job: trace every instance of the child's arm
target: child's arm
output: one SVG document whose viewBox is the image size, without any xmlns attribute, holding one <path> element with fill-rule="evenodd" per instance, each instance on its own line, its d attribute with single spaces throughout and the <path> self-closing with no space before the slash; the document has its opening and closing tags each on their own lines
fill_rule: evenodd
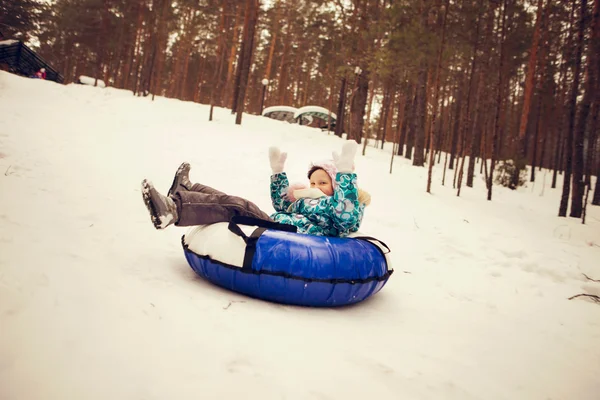
<svg viewBox="0 0 600 400">
<path fill-rule="evenodd" d="M 287 194 L 289 183 L 287 176 L 283 171 L 285 163 L 287 157 L 287 153 L 281 152 L 279 148 L 273 146 L 269 148 L 269 159 L 272 172 L 270 188 L 272 204 L 277 212 L 285 212 L 292 202 L 286 200 L 285 195 Z"/>
<path fill-rule="evenodd" d="M 286 173 L 282 172 L 271 175 L 271 181 L 270 188 L 271 198 L 273 206 L 277 212 L 285 212 L 292 203 L 287 199 L 286 195 L 289 187 L 289 182 Z"/>
<path fill-rule="evenodd" d="M 347 231 L 359 224 L 362 218 L 360 205 L 358 197 L 357 177 L 355 173 L 338 173 L 336 176 L 336 182 L 337 184 L 331 199 L 331 208 L 329 214 L 331 216 L 333 223 L 337 230 L 342 231 Z"/>
<path fill-rule="evenodd" d="M 346 231 L 358 226 L 362 218 L 361 208 L 358 199 L 357 177 L 354 171 L 354 160 L 358 145 L 355 140 L 349 140 L 343 144 L 341 154 L 334 152 L 332 155 L 338 171 L 336 178 L 336 186 L 331 201 L 331 209 L 329 213 L 336 228 L 341 231 Z"/>
</svg>

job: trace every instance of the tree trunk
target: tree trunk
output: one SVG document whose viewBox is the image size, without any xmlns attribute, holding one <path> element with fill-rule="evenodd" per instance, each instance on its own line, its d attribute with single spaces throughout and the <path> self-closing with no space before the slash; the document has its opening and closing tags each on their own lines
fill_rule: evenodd
<svg viewBox="0 0 600 400">
<path fill-rule="evenodd" d="M 424 143 L 424 164 L 427 159 L 429 151 L 429 124 L 431 121 L 429 114 L 429 108 L 432 101 L 432 88 L 435 70 L 434 66 L 430 65 L 433 63 L 428 60 L 427 65 L 426 83 L 425 108 L 425 123 L 423 131 Z"/>
<path fill-rule="evenodd" d="M 400 127 L 400 133 L 398 143 L 397 155 L 402 156 L 404 155 L 405 142 L 407 144 L 407 154 L 408 152 L 408 137 L 410 128 L 408 122 L 409 118 L 411 117 L 411 113 L 414 108 L 414 99 L 415 85 L 410 85 L 409 83 L 408 87 L 409 91 L 409 95 L 406 97 L 403 114 L 402 123 Z M 411 158 L 408 155 L 407 158 Z"/>
<path fill-rule="evenodd" d="M 548 121 L 554 121 L 554 115 L 553 111 L 556 94 L 556 88 L 552 75 L 548 70 L 548 60 L 556 59 L 556 55 L 552 53 L 552 49 L 547 45 L 551 30 L 552 22 L 550 18 L 553 9 L 549 8 L 545 14 L 543 22 L 544 26 L 543 30 L 544 34 L 542 41 L 542 49 L 539 63 L 542 69 L 542 75 L 540 81 L 541 85 L 540 94 L 542 98 L 538 108 L 542 111 L 538 114 L 536 135 L 537 139 L 534 148 L 534 155 L 532 163 L 532 182 L 535 178 L 535 169 L 537 148 L 541 145 L 541 149 L 538 166 L 541 173 L 543 167 L 550 165 L 546 161 L 546 155 L 547 149 L 552 143 L 551 137 L 555 127 L 554 124 Z"/>
<path fill-rule="evenodd" d="M 238 67 L 241 61 L 236 62 L 236 55 L 238 52 L 239 39 L 240 21 L 244 8 L 238 5 L 237 5 L 233 31 L 232 35 L 231 46 L 229 52 L 227 75 L 226 79 L 224 93 L 225 91 L 227 99 L 224 104 L 231 104 L 232 109 L 232 113 L 234 113 L 233 107 L 238 98 L 235 95 L 235 87 L 237 87 L 237 73 Z M 234 73 L 234 66 L 235 68 L 235 76 Z"/>
<path fill-rule="evenodd" d="M 573 74 L 573 82 L 569 104 L 569 126 L 565 152 L 566 158 L 563 188 L 559 210 L 559 216 L 566 217 L 569 197 L 572 166 L 573 149 L 573 145 L 575 126 L 576 102 L 579 86 L 581 63 L 583 41 L 585 22 L 585 12 L 587 0 L 581 0 L 581 5 L 578 32 L 576 46 L 575 68 Z"/>
<path fill-rule="evenodd" d="M 307 68 L 302 95 L 302 99 L 300 105 L 300 106 L 304 106 L 308 104 L 308 97 L 310 86 L 311 79 L 310 78 L 313 67 L 312 63 L 308 63 Z"/>
<path fill-rule="evenodd" d="M 483 58 L 480 69 L 478 87 L 475 99 L 474 121 L 473 123 L 470 148 L 469 163 L 467 170 L 467 176 L 466 185 L 473 188 L 475 164 L 477 157 L 481 156 L 482 132 L 485 128 L 485 120 L 482 109 L 487 110 L 486 104 L 488 103 L 486 93 L 486 88 L 483 84 L 486 82 L 485 78 L 490 75 L 488 69 L 490 55 L 488 53 L 483 56 Z M 493 34 L 494 22 L 494 14 L 490 9 L 488 12 L 487 28 L 483 40 L 483 48 L 488 49 L 490 46 Z"/>
<path fill-rule="evenodd" d="M 370 2 L 366 0 L 363 3 L 357 2 L 355 9 L 357 12 L 358 23 L 355 24 L 356 32 L 351 35 L 357 39 L 354 43 L 356 46 L 356 65 L 361 68 L 356 75 L 356 81 L 355 92 L 351 95 L 348 136 L 349 139 L 354 139 L 357 143 L 361 143 L 363 134 L 365 110 L 368 96 L 370 74 L 368 60 L 369 54 L 373 46 L 373 38 L 366 35 L 370 23 L 377 23 L 379 12 L 379 0 L 373 1 L 373 10 L 369 9 Z M 362 4 L 362 8 L 359 8 Z"/>
<path fill-rule="evenodd" d="M 488 178 L 488 174 L 487 153 L 488 155 L 487 147 L 487 143 L 488 131 L 489 127 L 487 126 L 483 129 L 482 136 L 483 134 L 482 142 L 481 155 L 482 153 L 481 162 L 483 168 L 484 178 L 484 182 L 486 182 L 486 189 L 487 187 Z M 489 121 L 487 121 L 489 118 L 489 114 L 486 112 L 486 125 L 489 125 Z M 480 168 L 480 174 L 483 172 Z"/>
<path fill-rule="evenodd" d="M 461 146 L 461 158 L 460 169 L 458 173 L 458 185 L 457 196 L 460 196 L 465 161 L 467 137 L 471 124 L 471 110 L 472 94 L 474 83 L 473 85 L 476 70 L 477 58 L 478 60 L 477 54 L 479 47 L 480 39 L 479 41 L 479 36 L 483 6 L 483 0 L 480 0 L 478 10 L 477 22 L 472 53 L 472 59 L 470 71 L 466 109 L 463 121 L 463 128 L 462 130 L 463 134 Z"/>
<path fill-rule="evenodd" d="M 424 164 L 425 127 L 426 122 L 427 90 L 427 81 L 428 63 L 424 53 L 419 62 L 417 77 L 417 91 L 416 118 L 414 122 L 415 144 L 415 152 L 412 165 L 415 166 L 423 166 Z M 428 21 L 429 9 L 424 1 L 422 4 L 423 9 L 421 13 L 421 27 L 424 33 L 428 30 Z"/>
<path fill-rule="evenodd" d="M 594 104 L 590 131 L 590 137 L 588 143 L 588 152 L 586 166 L 586 178 L 585 180 L 586 186 L 590 191 L 592 188 L 592 184 L 591 180 L 595 164 L 600 165 L 600 137 L 598 137 L 600 113 L 600 100 Z M 596 181 L 600 181 L 600 175 L 596 174 Z M 596 198 L 599 193 L 595 192 L 594 198 Z"/>
<path fill-rule="evenodd" d="M 485 67 L 482 65 L 478 78 L 477 89 L 474 102 L 475 106 L 473 114 L 472 128 L 471 129 L 469 151 L 469 163 L 467 169 L 467 174 L 466 185 L 469 187 L 473 187 L 474 174 L 474 170 L 477 158 L 479 156 L 478 151 L 480 147 L 481 135 L 481 130 L 483 129 L 481 105 L 485 102 L 482 94 L 484 90 L 484 79 L 487 73 L 484 73 Z"/>
<path fill-rule="evenodd" d="M 252 0 L 246 0 L 245 14 L 242 35 L 242 41 L 239 45 L 235 76 L 233 91 L 232 104 L 231 111 L 233 115 L 237 113 L 240 95 L 240 91 L 243 67 L 244 61 L 246 58 L 245 52 L 247 48 L 248 41 L 247 38 L 249 19 L 252 6 L 251 7 Z"/>
<path fill-rule="evenodd" d="M 506 95 L 502 95 L 503 103 L 501 117 L 503 120 L 498 141 L 498 159 L 505 159 L 507 155 L 513 156 L 515 154 L 510 149 L 510 139 L 512 127 L 512 118 L 515 114 L 515 99 L 517 96 L 518 83 L 517 85 L 512 85 L 512 78 L 508 77 L 506 80 L 505 86 L 502 90 Z M 504 77 L 507 78 L 508 72 L 508 68 L 505 67 L 505 71 L 503 71 Z M 506 11 L 508 12 L 507 21 L 511 19 L 511 13 L 509 13 L 510 8 Z M 512 86 L 515 86 L 514 93 L 513 95 Z"/>
<path fill-rule="evenodd" d="M 244 28 L 244 39 L 242 45 L 244 49 L 243 54 L 243 58 L 241 61 L 241 77 L 239 87 L 239 93 L 237 102 L 236 117 L 236 124 L 241 124 L 245 103 L 246 91 L 252 58 L 254 43 L 255 30 L 258 14 L 259 3 L 258 0 L 247 0 L 248 7 L 247 8 L 247 19 Z"/>
<path fill-rule="evenodd" d="M 126 89 L 134 90 L 130 83 L 131 76 L 132 74 L 132 70 L 136 70 L 135 65 L 135 60 L 139 50 L 138 47 L 141 40 L 140 37 L 143 29 L 142 25 L 143 21 L 143 7 L 142 2 L 139 2 L 137 8 L 137 13 L 138 17 L 133 37 L 133 42 L 131 45 L 131 50 L 126 62 L 123 74 L 123 81 L 121 86 Z"/>
<path fill-rule="evenodd" d="M 440 164 L 441 160 L 441 156 L 447 143 L 449 129 L 446 128 L 452 125 L 450 120 L 451 116 L 449 112 L 448 113 L 448 108 L 450 103 L 449 98 L 450 85 L 443 87 L 442 91 L 443 95 L 441 103 L 442 104 L 439 119 L 439 123 L 437 123 L 437 131 L 436 138 L 435 149 L 437 156 L 437 164 Z"/>
<path fill-rule="evenodd" d="M 389 112 L 393 107 L 393 99 L 395 95 L 395 87 L 393 91 L 391 87 L 392 83 L 390 78 L 385 84 L 384 94 L 383 105 L 381 112 L 381 116 L 379 120 L 379 124 L 377 132 L 377 140 L 381 142 L 381 148 L 383 149 L 388 123 Z"/>
<path fill-rule="evenodd" d="M 533 152 L 531 160 L 531 182 L 535 182 L 535 171 L 537 160 L 537 153 L 540 135 L 543 135 L 542 127 L 545 127 L 545 110 L 546 100 L 549 96 L 546 90 L 547 84 L 546 80 L 547 60 L 547 46 L 545 46 L 547 39 L 549 28 L 548 18 L 549 20 L 550 9 L 544 13 L 542 24 L 542 46 L 540 51 L 539 68 L 541 71 L 540 82 L 540 88 L 538 92 L 537 113 L 536 117 L 535 130 L 533 145 Z M 543 162 L 543 158 L 540 163 L 540 166 Z"/>
<path fill-rule="evenodd" d="M 554 158 L 553 173 L 551 188 L 556 188 L 558 171 L 562 171 L 563 167 L 562 156 L 563 158 L 565 144 L 564 133 L 568 111 L 568 106 L 565 106 L 565 98 L 568 90 L 567 77 L 567 72 L 568 62 L 566 58 L 562 63 L 561 68 L 561 75 L 559 83 L 559 87 L 560 93 L 557 100 L 555 109 L 558 109 L 559 119 L 557 124 L 558 130 L 558 134 L 556 138 Z M 572 37 L 568 34 L 565 42 L 566 48 L 571 49 L 571 41 Z M 571 21 L 574 10 L 574 2 L 571 12 Z M 572 26 L 570 20 L 568 32 L 571 31 Z"/>
<path fill-rule="evenodd" d="M 415 144 L 413 161 L 412 166 L 423 166 L 424 164 L 425 125 L 426 120 L 427 90 L 427 66 L 426 61 L 424 58 L 421 62 L 420 69 L 417 76 L 417 100 L 415 114 L 416 112 L 416 118 L 414 124 L 414 130 Z"/>
<path fill-rule="evenodd" d="M 109 11 L 111 7 L 109 0 L 102 0 L 101 19 L 101 30 L 100 35 L 98 35 L 99 40 L 98 49 L 98 58 L 96 66 L 96 73 L 95 78 L 96 78 L 94 86 L 97 86 L 98 79 L 102 79 L 108 85 L 108 71 L 106 59 L 107 59 L 108 52 L 107 41 L 102 39 L 108 36 L 108 25 Z"/>
<path fill-rule="evenodd" d="M 208 64 L 208 58 L 202 54 L 199 62 L 197 83 L 195 84 L 193 89 L 195 93 L 194 94 L 194 101 L 199 103 L 202 102 L 202 91 L 203 87 L 202 82 L 204 81 L 204 77 L 206 69 L 207 69 L 206 64 Z"/>
<path fill-rule="evenodd" d="M 371 116 L 372 106 L 374 98 L 374 92 L 377 84 L 375 79 L 369 90 L 369 95 L 368 99 L 367 112 L 364 130 L 363 138 L 363 142 L 362 155 L 364 156 L 366 152 L 366 147 L 367 147 Z M 392 150 L 392 157 L 394 153 Z"/>
<path fill-rule="evenodd" d="M 594 190 L 594 194 L 592 202 L 593 205 L 600 205 L 600 157 L 598 157 L 596 171 L 596 181 Z"/>
<path fill-rule="evenodd" d="M 157 42 L 159 46 L 155 70 L 155 76 L 157 77 L 152 84 L 151 89 L 154 99 L 154 94 L 159 93 L 160 95 L 161 81 L 163 73 L 166 56 L 165 50 L 167 39 L 166 25 L 167 17 L 167 12 L 171 4 L 168 0 L 162 0 L 162 10 L 160 16 L 158 17 Z"/>
<path fill-rule="evenodd" d="M 329 103 L 327 108 L 329 112 L 328 117 L 327 124 L 328 136 L 331 131 L 332 117 L 331 115 L 332 111 L 333 103 L 335 87 L 335 80 L 332 76 L 330 79 L 330 88 L 328 93 L 328 97 Z"/>
<path fill-rule="evenodd" d="M 279 104 L 287 104 L 288 87 L 289 63 L 288 59 L 291 46 L 290 42 L 291 38 L 291 33 L 288 32 L 284 41 L 284 47 L 283 54 L 280 61 L 280 68 L 278 86 L 278 94 Z"/>
<path fill-rule="evenodd" d="M 388 132 L 391 132 L 393 123 L 394 111 L 396 104 L 396 97 L 397 99 L 396 93 L 397 89 L 395 84 L 394 84 L 390 101 L 390 105 L 388 108 L 387 118 L 385 126 L 385 129 L 383 133 L 383 137 L 381 143 L 381 149 L 383 149 L 386 142 Z M 394 139 L 392 136 L 392 143 Z"/>
<path fill-rule="evenodd" d="M 190 55 L 191 55 L 194 42 L 193 43 L 193 38 L 190 34 L 188 37 L 184 51 L 185 56 L 182 68 L 182 76 L 179 82 L 176 98 L 183 100 L 185 100 L 185 88 L 187 85 L 189 67 Z M 190 10 L 190 24 L 193 24 L 193 10 Z M 192 29 L 193 26 L 188 29 Z"/>
<path fill-rule="evenodd" d="M 384 122 L 387 122 L 387 118 L 389 103 L 389 94 L 388 81 L 384 81 L 383 90 L 383 94 L 382 105 L 380 111 L 380 115 L 375 132 L 375 147 L 377 147 L 377 142 L 381 139 Z"/>
<path fill-rule="evenodd" d="M 579 108 L 579 116 L 574 134 L 573 172 L 572 189 L 572 197 L 570 217 L 580 218 L 582 214 L 583 200 L 585 184 L 583 173 L 584 173 L 584 138 L 593 97 L 597 95 L 596 80 L 596 56 L 597 45 L 593 40 L 588 47 L 589 51 L 587 57 L 587 80 L 584 82 L 585 92 Z M 597 40 L 598 8 L 597 10 L 599 0 L 594 0 L 594 8 L 592 26 L 592 34 Z M 587 0 L 582 0 L 581 5 L 582 9 L 581 13 L 585 14 Z"/>
<path fill-rule="evenodd" d="M 435 127 L 439 99 L 440 73 L 442 62 L 442 58 L 445 45 L 446 33 L 446 24 L 450 0 L 446 0 L 444 7 L 444 14 L 442 23 L 441 42 L 438 54 L 438 58 L 435 72 L 435 76 L 433 86 L 434 90 L 433 111 L 429 127 L 429 150 L 428 173 L 428 177 L 426 189 L 426 193 L 431 193 L 431 189 L 432 173 L 434 161 L 434 136 L 433 134 Z"/>
<path fill-rule="evenodd" d="M 535 132 L 533 142 L 533 147 L 532 152 L 533 150 L 531 161 L 531 172 L 530 181 L 535 183 L 535 171 L 537 164 L 536 165 L 538 142 L 541 128 L 542 124 L 542 110 L 543 104 L 542 100 L 543 94 L 540 90 L 538 97 L 537 111 L 535 127 Z"/>
<path fill-rule="evenodd" d="M 215 66 L 216 64 L 215 72 L 213 80 L 213 87 L 211 91 L 209 117 L 209 121 L 213 121 L 213 111 L 216 97 L 219 92 L 220 88 L 221 78 L 223 66 L 224 44 L 224 35 L 221 35 L 217 42 L 217 47 L 215 55 Z M 225 27 L 225 23 L 227 6 L 227 0 L 222 0 L 220 22 L 220 26 L 219 31 L 223 32 Z"/>
<path fill-rule="evenodd" d="M 550 28 L 549 18 L 551 13 L 550 6 L 543 16 L 541 29 L 542 33 L 541 42 L 540 56 L 538 61 L 540 73 L 538 96 L 537 109 L 533 147 L 533 152 L 531 160 L 531 182 L 535 182 L 535 170 L 537 166 L 538 150 L 540 143 L 540 138 L 548 138 L 547 129 L 547 119 L 548 100 L 553 97 L 553 93 L 549 93 L 548 89 L 552 80 L 547 72 L 548 68 L 548 58 L 550 49 L 547 45 Z M 539 163 L 540 171 L 543 164 L 544 152 L 546 146 L 542 145 L 541 158 Z"/>
<path fill-rule="evenodd" d="M 408 159 L 412 159 L 412 156 L 415 138 L 416 120 L 416 115 L 418 96 L 418 83 L 415 83 L 413 90 L 413 96 L 410 109 L 410 114 L 408 114 L 407 128 L 406 141 L 406 152 L 405 157 Z"/>
<path fill-rule="evenodd" d="M 598 131 L 598 120 L 600 116 L 600 100 L 597 99 L 592 108 L 591 122 L 590 126 L 588 142 L 588 149 L 585 172 L 585 186 L 591 188 L 591 178 L 593 169 L 594 157 L 594 152 L 596 149 L 596 153 L 600 153 L 600 144 L 598 144 L 598 139 L 597 135 Z"/>
<path fill-rule="evenodd" d="M 451 105 L 450 99 L 446 108 L 446 114 L 444 127 L 445 131 L 444 138 L 442 143 L 440 147 L 440 155 L 438 158 L 438 163 L 442 162 L 441 161 L 441 153 L 444 152 L 444 157 L 442 179 L 441 185 L 444 186 L 445 185 L 445 181 L 448 163 L 449 154 L 449 150 L 451 146 L 452 138 L 452 128 L 454 124 L 455 113 L 453 111 L 456 105 Z M 448 99 L 453 98 L 455 99 L 458 91 L 459 91 L 460 80 L 458 78 L 453 92 L 451 94 L 451 89 L 449 84 L 446 96 Z M 458 99 L 454 101 L 455 104 Z"/>
<path fill-rule="evenodd" d="M 356 92 L 352 99 L 350 107 L 350 122 L 351 120 L 350 132 L 348 132 L 348 138 L 356 140 L 356 142 L 360 144 L 362 139 L 362 132 L 364 124 L 364 117 L 368 94 L 369 78 L 369 71 L 367 70 L 365 64 L 365 68 L 358 75 Z"/>
<path fill-rule="evenodd" d="M 153 47 L 148 76 L 146 83 L 144 87 L 144 91 L 147 93 L 150 93 L 150 88 L 151 90 L 154 74 L 154 68 L 156 56 L 157 51 L 158 51 L 156 43 Z"/>
<path fill-rule="evenodd" d="M 144 37 L 143 41 L 143 45 L 140 45 L 140 52 L 138 57 L 139 61 L 137 68 L 136 75 L 135 88 L 135 92 L 139 97 L 143 90 L 146 76 L 144 73 L 148 64 L 148 59 L 151 53 L 151 52 L 148 48 L 150 42 L 148 38 L 149 34 L 145 28 L 142 35 Z M 150 11 L 146 9 L 146 13 L 150 13 Z"/>
<path fill-rule="evenodd" d="M 393 141 L 394 145 L 392 149 L 391 155 L 390 166 L 390 175 L 392 172 L 393 162 L 396 154 L 400 151 L 395 146 L 399 146 L 401 129 L 402 123 L 404 118 L 404 114 L 406 99 L 406 95 L 399 94 L 397 113 L 396 128 L 394 135 Z"/>
<path fill-rule="evenodd" d="M 288 62 L 289 53 L 291 48 L 292 36 L 292 22 L 291 13 L 292 7 L 288 6 L 287 15 L 286 13 L 287 28 L 285 37 L 283 41 L 284 43 L 284 47 L 280 62 L 280 68 L 278 82 L 278 98 L 279 104 L 286 104 L 286 94 L 288 93 L 287 86 L 287 79 L 289 72 Z"/>
<path fill-rule="evenodd" d="M 337 113 L 337 117 L 335 129 L 335 136 L 341 137 L 344 130 L 343 124 L 344 120 L 345 109 L 346 93 L 346 88 L 347 80 L 345 74 L 342 78 L 339 96 L 338 101 Z"/>
<path fill-rule="evenodd" d="M 537 59 L 537 55 L 539 46 L 542 21 L 543 0 L 538 0 L 536 20 L 534 33 L 528 65 L 525 83 L 523 106 L 520 121 L 517 144 L 517 152 L 515 158 L 515 171 L 513 175 L 512 184 L 511 188 L 516 189 L 519 185 L 520 171 L 526 167 L 527 161 L 526 162 L 527 154 L 526 148 L 527 146 L 527 138 L 526 134 L 528 123 L 533 91 L 535 87 L 535 83 Z"/>
<path fill-rule="evenodd" d="M 459 136 L 459 131 L 463 105 L 462 106 L 463 91 L 460 83 L 457 87 L 457 93 L 456 97 L 454 118 L 452 131 L 451 135 L 450 158 L 448 165 L 448 169 L 453 170 L 457 149 Z"/>
<path fill-rule="evenodd" d="M 301 107 L 300 89 L 301 71 L 302 58 L 300 55 L 301 50 L 299 45 L 298 48 L 294 53 L 294 65 L 293 70 L 291 75 L 293 83 L 293 88 L 292 92 L 293 96 L 293 102 L 294 106 Z"/>
<path fill-rule="evenodd" d="M 407 96 L 400 94 L 398 103 L 397 112 L 396 128 L 395 137 L 395 142 L 400 146 L 400 140 L 401 128 L 405 118 L 404 117 L 406 108 Z M 396 150 L 393 154 L 398 154 L 400 150 Z"/>
<path fill-rule="evenodd" d="M 546 160 L 548 147 L 551 146 L 552 141 L 551 138 L 554 131 L 553 127 L 549 129 L 550 125 L 549 121 L 553 120 L 553 106 L 552 97 L 554 97 L 554 93 L 552 91 L 549 98 L 544 100 L 543 104 L 544 116 L 544 120 L 539 123 L 543 124 L 537 126 L 542 130 L 539 132 L 541 139 L 540 138 L 541 146 L 541 153 L 539 159 L 538 167 L 538 171 L 541 172 L 543 168 L 548 166 L 550 164 Z M 551 84 L 553 83 L 552 79 L 547 77 L 548 83 Z M 540 127 L 543 125 L 543 128 Z"/>
<path fill-rule="evenodd" d="M 274 29 L 271 33 L 272 35 L 270 47 L 266 66 L 265 73 L 265 78 L 270 81 L 271 78 L 271 73 L 273 56 L 276 45 L 277 36 L 279 32 L 280 16 L 282 7 L 279 6 L 279 0 L 276 0 L 273 7 L 276 8 L 275 23 Z"/>
<path fill-rule="evenodd" d="M 175 98 L 180 98 L 181 92 L 181 87 L 186 77 L 186 70 L 193 39 L 193 33 L 191 32 L 193 24 L 194 10 L 190 8 L 186 8 L 185 11 L 181 29 L 182 29 L 183 33 L 178 42 L 178 48 L 175 67 L 173 73 L 174 79 L 172 80 L 170 90 L 169 88 L 170 97 Z"/>
<path fill-rule="evenodd" d="M 590 57 L 594 58 L 593 64 L 595 69 L 594 79 L 595 83 L 594 97 L 592 109 L 592 118 L 590 126 L 590 131 L 588 142 L 588 151 L 586 164 L 585 181 L 589 191 L 591 188 L 591 178 L 593 170 L 594 158 L 594 150 L 597 157 L 596 162 L 598 166 L 596 177 L 596 187 L 594 191 L 594 196 L 592 202 L 593 205 L 600 205 L 600 141 L 598 141 L 598 131 L 599 127 L 598 120 L 600 117 L 600 95 L 598 94 L 600 90 L 600 76 L 598 76 L 600 70 L 600 0 L 594 0 L 594 6 L 592 20 L 592 27 L 591 40 L 593 48 L 590 48 Z"/>
</svg>

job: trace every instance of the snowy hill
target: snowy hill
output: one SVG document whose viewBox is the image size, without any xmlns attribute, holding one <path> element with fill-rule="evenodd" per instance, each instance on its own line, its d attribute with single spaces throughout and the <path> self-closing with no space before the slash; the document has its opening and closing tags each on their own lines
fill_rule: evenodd
<svg viewBox="0 0 600 400">
<path fill-rule="evenodd" d="M 395 158 L 393 175 L 388 173 L 391 148 L 369 149 L 355 160 L 360 184 L 373 195 L 361 230 L 390 245 L 395 273 L 381 292 L 357 306 L 335 309 L 313 309 L 284 306 L 253 299 L 215 287 L 197 277 L 185 261 L 179 240 L 186 228 L 154 229 L 141 199 L 139 182 L 146 177 L 165 193 L 178 166 L 184 160 L 192 163 L 191 179 L 253 201 L 270 214 L 268 146 L 276 144 L 289 153 L 287 169 L 292 181 L 304 181 L 309 160 L 328 157 L 343 144 L 339 138 L 317 130 L 246 114 L 240 127 L 228 110 L 216 109 L 216 120 L 208 123 L 208 106 L 161 98 L 138 98 L 123 90 L 56 83 L 22 78 L 0 71 L 0 400 L 99 399 L 418 399 L 597 400 L 600 392 L 600 305 L 581 298 L 566 300 L 577 293 L 600 294 L 600 284 L 587 280 L 582 273 L 600 280 L 600 207 L 590 207 L 586 226 L 576 219 L 557 218 L 560 191 L 550 189 L 550 174 L 541 173 L 536 184 L 515 192 L 497 187 L 492 203 L 486 201 L 481 177 L 458 198 L 451 186 L 440 187 L 441 170 L 434 171 L 433 195 L 425 194 L 426 169 L 412 167 L 407 159 Z"/>
</svg>

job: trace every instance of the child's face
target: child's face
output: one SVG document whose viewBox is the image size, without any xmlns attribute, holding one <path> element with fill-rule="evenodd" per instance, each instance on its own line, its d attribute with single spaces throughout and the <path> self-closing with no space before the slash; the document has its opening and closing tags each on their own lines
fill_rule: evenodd
<svg viewBox="0 0 600 400">
<path fill-rule="evenodd" d="M 330 176 L 322 169 L 318 169 L 311 174 L 310 180 L 310 184 L 311 188 L 317 188 L 321 190 L 325 195 L 329 196 L 333 196 L 333 188 Z"/>
</svg>

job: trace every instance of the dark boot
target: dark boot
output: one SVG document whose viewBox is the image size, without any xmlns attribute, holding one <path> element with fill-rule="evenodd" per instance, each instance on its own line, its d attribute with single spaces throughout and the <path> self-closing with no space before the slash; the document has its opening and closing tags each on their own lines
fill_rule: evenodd
<svg viewBox="0 0 600 400">
<path fill-rule="evenodd" d="M 191 190 L 192 184 L 189 179 L 189 172 L 191 167 L 189 163 L 185 162 L 180 165 L 180 166 L 176 172 L 170 189 L 166 195 L 170 197 L 180 190 Z"/>
<path fill-rule="evenodd" d="M 166 197 L 159 193 L 154 187 L 151 182 L 147 180 L 143 180 L 141 187 L 142 194 L 144 202 L 150 214 L 152 222 L 156 229 L 163 229 L 177 221 L 179 217 L 176 204 L 171 197 Z"/>
</svg>

